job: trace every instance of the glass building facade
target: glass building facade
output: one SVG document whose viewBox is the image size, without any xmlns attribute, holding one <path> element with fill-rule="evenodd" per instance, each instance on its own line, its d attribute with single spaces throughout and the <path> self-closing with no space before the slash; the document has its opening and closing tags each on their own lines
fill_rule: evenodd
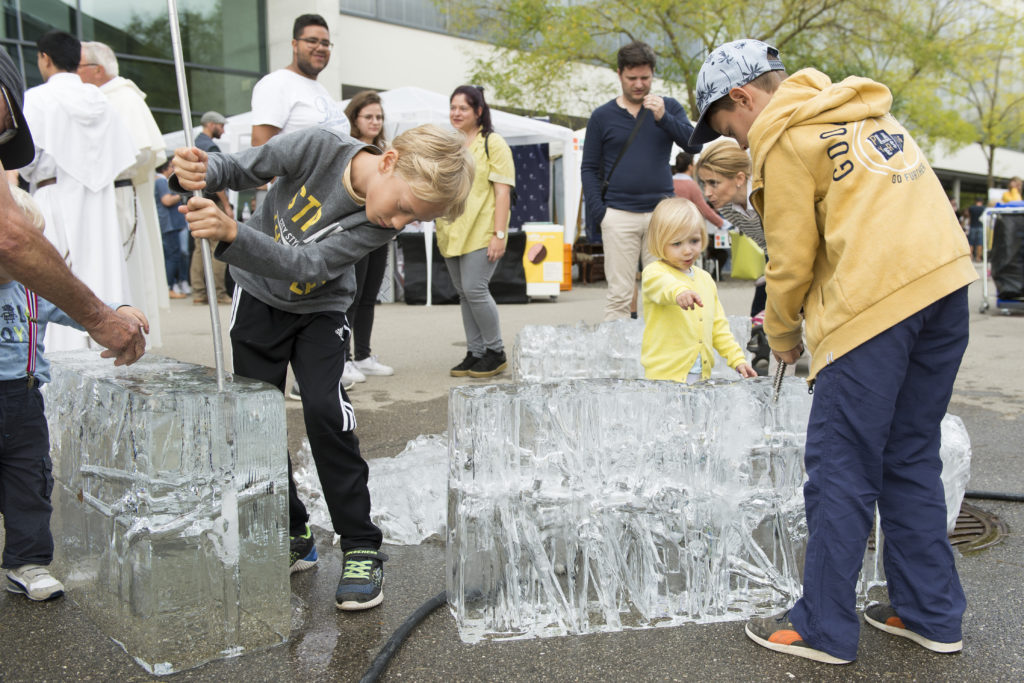
<svg viewBox="0 0 1024 683">
<path fill-rule="evenodd" d="M 1 0 L 3 9 L 0 42 L 23 72 L 28 88 L 43 82 L 37 66 L 36 39 L 53 28 L 65 31 L 84 41 L 100 41 L 110 46 L 118 58 L 120 75 L 133 80 L 147 95 L 147 102 L 163 133 L 182 129 L 166 0 Z M 266 0 L 178 0 L 177 6 L 193 123 L 197 124 L 204 111 L 215 110 L 227 115 L 248 111 L 252 87 L 267 70 Z"/>
</svg>

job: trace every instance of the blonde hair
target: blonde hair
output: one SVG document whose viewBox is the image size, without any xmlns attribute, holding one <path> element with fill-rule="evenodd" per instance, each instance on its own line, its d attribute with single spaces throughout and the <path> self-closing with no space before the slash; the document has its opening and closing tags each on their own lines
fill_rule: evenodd
<svg viewBox="0 0 1024 683">
<path fill-rule="evenodd" d="M 666 259 L 665 248 L 673 242 L 684 238 L 699 230 L 701 237 L 702 250 L 707 246 L 708 238 L 705 221 L 696 206 L 686 198 L 666 198 L 658 203 L 651 217 L 648 232 L 648 248 L 651 254 L 662 260 Z"/>
<path fill-rule="evenodd" d="M 17 205 L 26 215 L 35 228 L 43 231 L 45 227 L 45 220 L 39 207 L 30 194 L 26 192 L 19 187 L 13 184 L 9 186 L 12 197 Z"/>
<path fill-rule="evenodd" d="M 465 145 L 465 136 L 458 131 L 445 129 L 433 124 L 424 124 L 403 133 L 395 138 L 391 148 L 398 153 L 394 171 L 408 183 L 414 196 L 421 200 L 444 207 L 441 217 L 453 219 L 464 213 L 466 200 L 471 188 L 475 171 L 475 163 L 470 152 Z"/>
<path fill-rule="evenodd" d="M 742 171 L 748 178 L 751 174 L 752 165 L 749 155 L 733 140 L 729 138 L 724 138 L 710 145 L 706 145 L 698 160 L 696 168 L 698 172 L 703 169 L 719 174 L 727 178 L 734 178 Z"/>
</svg>

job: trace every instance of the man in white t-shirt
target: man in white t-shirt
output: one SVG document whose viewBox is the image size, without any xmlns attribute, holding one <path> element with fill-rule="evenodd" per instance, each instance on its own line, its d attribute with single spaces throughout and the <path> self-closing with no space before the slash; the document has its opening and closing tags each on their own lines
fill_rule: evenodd
<svg viewBox="0 0 1024 683">
<path fill-rule="evenodd" d="M 254 87 L 251 100 L 252 122 L 251 146 L 259 146 L 277 134 L 288 133 L 315 125 L 328 125 L 349 132 L 348 121 L 340 105 L 317 80 L 318 75 L 328 64 L 332 48 L 327 23 L 320 15 L 304 14 L 296 19 L 293 26 L 293 61 L 286 67 L 275 71 L 262 78 Z"/>
</svg>

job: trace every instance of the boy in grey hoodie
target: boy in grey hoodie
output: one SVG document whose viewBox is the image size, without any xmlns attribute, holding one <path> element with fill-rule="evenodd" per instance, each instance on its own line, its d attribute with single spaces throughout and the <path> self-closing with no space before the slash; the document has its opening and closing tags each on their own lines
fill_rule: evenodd
<svg viewBox="0 0 1024 683">
<path fill-rule="evenodd" d="M 230 331 L 235 374 L 269 382 L 284 391 L 289 362 L 300 386 L 307 434 L 335 531 L 340 534 L 344 560 L 335 606 L 343 610 L 364 610 L 383 602 L 382 533 L 371 521 L 367 466 L 359 451 L 354 412 L 341 381 L 349 330 L 345 315 L 356 290 L 353 264 L 370 251 L 390 241 L 408 222 L 460 215 L 472 181 L 473 163 L 458 134 L 427 124 L 401 134 L 387 153 L 331 129 L 316 127 L 272 138 L 267 144 L 236 154 L 207 154 L 194 147 L 176 150 L 171 187 L 188 191 L 256 188 L 277 179 L 248 223 L 237 223 L 205 198 L 193 197 L 183 209 L 194 237 L 220 241 L 213 255 L 229 264 L 236 286 Z M 290 572 L 315 566 L 318 558 L 305 507 L 297 495 L 289 462 Z"/>
</svg>

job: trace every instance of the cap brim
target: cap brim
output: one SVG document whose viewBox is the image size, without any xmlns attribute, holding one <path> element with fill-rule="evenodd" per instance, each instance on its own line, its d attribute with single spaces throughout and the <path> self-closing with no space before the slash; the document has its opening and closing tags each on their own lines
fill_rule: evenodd
<svg viewBox="0 0 1024 683">
<path fill-rule="evenodd" d="M 708 123 L 705 116 L 703 114 L 698 120 L 688 141 L 690 146 L 702 145 L 718 138 L 720 134 L 713 130 Z M 705 109 L 705 114 L 711 108 Z"/>
<path fill-rule="evenodd" d="M 0 145 L 0 161 L 5 169 L 11 170 L 20 168 L 30 163 L 35 158 L 35 148 L 29 127 L 18 104 L 11 98 L 12 115 L 18 127 L 18 131 L 14 138 L 4 144 Z"/>
</svg>

